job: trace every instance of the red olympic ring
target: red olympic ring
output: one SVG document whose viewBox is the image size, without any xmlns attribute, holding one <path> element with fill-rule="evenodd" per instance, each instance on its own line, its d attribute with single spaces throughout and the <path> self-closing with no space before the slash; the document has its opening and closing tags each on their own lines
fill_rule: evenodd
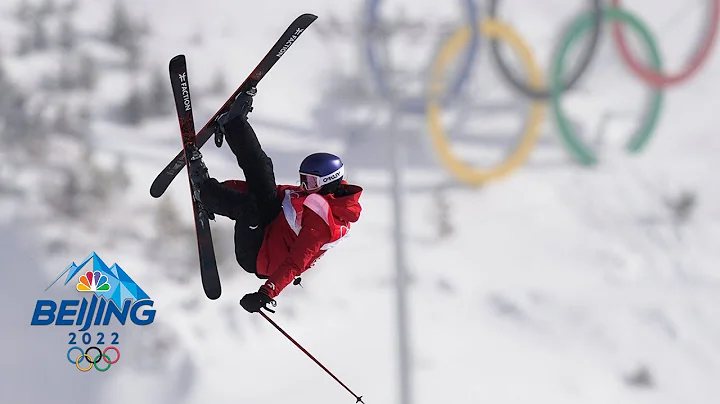
<svg viewBox="0 0 720 404">
<path fill-rule="evenodd" d="M 692 57 L 683 70 L 675 74 L 669 75 L 662 74 L 640 63 L 632 54 L 629 48 L 621 26 L 621 22 L 615 20 L 612 24 L 612 31 L 614 40 L 619 50 L 624 61 L 633 72 L 651 86 L 658 88 L 665 88 L 679 83 L 687 79 L 695 73 L 702 65 L 706 60 L 710 53 L 714 44 L 718 31 L 718 26 L 720 23 L 720 0 L 710 0 L 711 9 L 709 14 L 710 19 L 706 34 L 700 47 Z M 612 0 L 612 6 L 616 8 L 621 8 L 621 0 Z"/>
<path fill-rule="evenodd" d="M 110 365 L 114 364 L 118 362 L 120 358 L 120 352 L 118 348 L 114 346 L 108 346 L 103 350 L 102 354 L 103 359 Z M 106 356 L 107 351 L 111 349 L 114 350 L 117 355 L 116 359 L 112 361 L 108 361 L 108 360 L 104 358 L 109 358 L 109 356 Z"/>
</svg>

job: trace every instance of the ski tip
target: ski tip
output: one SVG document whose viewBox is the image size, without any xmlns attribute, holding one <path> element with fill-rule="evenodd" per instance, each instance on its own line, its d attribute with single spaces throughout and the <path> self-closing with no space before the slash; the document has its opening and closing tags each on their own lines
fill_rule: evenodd
<svg viewBox="0 0 720 404">
<path fill-rule="evenodd" d="M 162 196 L 167 188 L 168 184 L 163 180 L 165 171 L 159 175 L 158 175 L 151 185 L 150 190 L 150 195 L 154 198 L 158 198 Z"/>
<path fill-rule="evenodd" d="M 172 58 L 169 63 L 169 68 L 171 72 L 173 72 L 177 70 L 184 70 L 186 67 L 186 60 L 185 55 L 181 54 Z"/>
<path fill-rule="evenodd" d="M 318 16 L 310 13 L 304 13 L 306 14 L 302 14 L 299 18 L 304 19 L 311 19 L 311 21 L 317 20 Z"/>
<path fill-rule="evenodd" d="M 206 293 L 206 297 L 211 300 L 216 300 L 221 296 L 221 292 L 220 290 L 216 290 L 210 291 L 206 290 L 205 293 Z"/>
<path fill-rule="evenodd" d="M 178 54 L 170 60 L 170 62 L 171 64 L 177 62 L 184 62 L 185 60 L 186 59 L 184 54 Z"/>
</svg>

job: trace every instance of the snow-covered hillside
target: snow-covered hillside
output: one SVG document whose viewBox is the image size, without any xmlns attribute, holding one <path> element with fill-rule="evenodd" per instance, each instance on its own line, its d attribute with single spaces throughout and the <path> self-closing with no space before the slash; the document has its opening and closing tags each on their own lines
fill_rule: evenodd
<svg viewBox="0 0 720 404">
<path fill-rule="evenodd" d="M 167 62 L 178 53 L 186 54 L 198 129 L 247 75 L 294 17 L 308 11 L 320 16 L 260 84 L 250 119 L 274 162 L 279 182 L 295 183 L 297 166 L 304 155 L 321 149 L 343 155 L 351 182 L 364 186 L 363 213 L 350 238 L 303 276 L 303 288 L 290 286 L 278 299 L 277 322 L 370 404 L 399 403 L 393 213 L 388 140 L 397 135 L 402 142 L 404 242 L 410 276 L 409 297 L 412 403 L 674 403 L 713 404 L 720 395 L 720 276 L 715 264 L 720 261 L 720 189 L 716 184 L 720 90 L 720 52 L 714 51 L 694 77 L 664 91 L 660 118 L 646 148 L 637 154 L 626 154 L 623 147 L 643 116 L 651 90 L 622 63 L 609 26 L 604 27 L 592 66 L 561 102 L 576 130 L 600 151 L 599 165 L 580 166 L 564 148 L 548 105 L 540 128 L 540 138 L 527 163 L 509 175 L 477 188 L 453 178 L 433 149 L 422 97 L 435 53 L 466 19 L 465 1 L 393 0 L 378 3 L 379 16 L 395 28 L 385 50 L 378 45 L 389 81 L 403 97 L 419 100 L 418 108 L 400 108 L 395 116 L 374 83 L 361 28 L 371 1 L 310 0 L 273 2 L 136 0 L 16 0 L 0 4 L 0 139 L 0 216 L 6 229 L 23 229 L 22 243 L 32 260 L 25 269 L 15 248 L 2 250 L 7 272 L 32 271 L 41 264 L 47 280 L 94 249 L 105 259 L 121 264 L 156 302 L 157 318 L 154 325 L 129 331 L 121 365 L 92 381 L 102 383 L 101 400 L 113 403 L 351 402 L 352 397 L 260 317 L 247 314 L 237 300 L 262 284 L 234 263 L 231 222 L 221 217 L 213 225 L 224 295 L 215 302 L 204 297 L 198 275 L 187 181 L 182 173 L 160 200 L 149 197 L 149 184 L 181 147 L 167 77 Z M 510 153 L 531 103 L 499 74 L 486 37 L 482 36 L 470 77 L 458 100 L 441 114 L 456 156 L 476 168 L 488 168 Z M 626 0 L 626 8 L 642 19 L 657 43 L 665 72 L 680 72 L 698 46 L 713 1 Z M 560 33 L 590 2 L 508 0 L 498 7 L 500 19 L 511 26 L 531 49 L 546 82 Z M 0 378 L 3 402 L 34 402 L 39 375 L 22 367 L 22 373 Z M 0 333 L 32 361 L 64 361 L 34 347 L 40 331 L 26 327 Z M 241 175 L 228 148 L 208 145 L 202 150 L 213 177 L 237 178 Z M 30 304 L 42 295 L 42 287 L 27 289 L 21 276 L 12 276 L 7 290 L 25 290 Z M 70 387 L 56 392 L 59 403 L 77 393 Z M 637 37 L 628 35 L 630 46 L 643 56 Z M 485 18 L 488 5 L 477 1 L 478 18 Z M 515 65 L 519 59 L 503 49 L 505 58 Z"/>
</svg>

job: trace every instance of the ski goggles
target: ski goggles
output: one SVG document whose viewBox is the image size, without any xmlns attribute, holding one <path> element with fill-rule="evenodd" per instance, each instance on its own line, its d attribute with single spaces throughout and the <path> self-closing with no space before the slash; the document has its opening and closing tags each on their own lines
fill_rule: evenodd
<svg viewBox="0 0 720 404">
<path fill-rule="evenodd" d="M 300 172 L 300 182 L 302 187 L 306 190 L 316 190 L 327 184 L 344 177 L 344 166 L 341 166 L 340 168 L 332 173 L 325 176 L 319 176 L 312 174 L 304 173 Z"/>
</svg>

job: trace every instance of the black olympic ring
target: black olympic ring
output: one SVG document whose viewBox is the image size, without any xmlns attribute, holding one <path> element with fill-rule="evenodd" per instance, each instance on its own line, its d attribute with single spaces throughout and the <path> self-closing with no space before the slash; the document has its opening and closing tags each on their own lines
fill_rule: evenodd
<svg viewBox="0 0 720 404">
<path fill-rule="evenodd" d="M 594 16 L 594 23 L 591 32 L 588 45 L 582 52 L 576 67 L 567 80 L 562 85 L 562 92 L 566 91 L 574 87 L 580 78 L 589 67 L 595 56 L 598 45 L 602 32 L 602 19 L 603 13 L 601 0 L 590 0 L 590 11 Z M 492 53 L 501 75 L 505 77 L 514 88 L 530 98 L 546 100 L 550 99 L 552 91 L 548 88 L 540 89 L 533 89 L 521 79 L 517 78 L 511 71 L 501 54 L 501 46 L 500 41 L 496 38 L 492 38 L 491 43 Z M 492 19 L 496 19 L 500 0 L 489 0 L 488 16 Z"/>
<path fill-rule="evenodd" d="M 88 360 L 91 364 L 95 364 L 98 360 L 99 361 L 103 354 L 103 353 L 99 348 L 95 346 L 90 346 L 92 347 L 87 348 L 84 353 L 89 358 L 98 358 L 96 359 L 88 359 Z M 99 355 L 95 356 L 89 355 L 89 351 L 93 349 L 96 349 Z"/>
</svg>

